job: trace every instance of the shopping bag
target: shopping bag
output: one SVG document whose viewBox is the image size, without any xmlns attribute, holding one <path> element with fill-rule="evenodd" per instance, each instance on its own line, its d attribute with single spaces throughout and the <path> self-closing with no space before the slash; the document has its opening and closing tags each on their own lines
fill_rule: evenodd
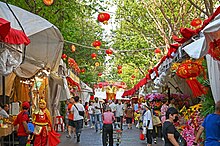
<svg viewBox="0 0 220 146">
<path fill-rule="evenodd" d="M 140 136 L 140 140 L 145 140 L 145 136 L 141 131 Z"/>
<path fill-rule="evenodd" d="M 145 135 L 147 132 L 147 131 L 146 127 L 143 127 L 143 129 L 142 133 Z"/>
<path fill-rule="evenodd" d="M 153 116 L 153 125 L 155 126 L 161 124 L 161 121 L 159 117 L 157 116 Z"/>
</svg>

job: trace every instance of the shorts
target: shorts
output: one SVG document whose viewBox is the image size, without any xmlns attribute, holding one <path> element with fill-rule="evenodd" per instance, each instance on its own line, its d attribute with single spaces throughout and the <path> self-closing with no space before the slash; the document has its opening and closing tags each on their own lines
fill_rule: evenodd
<svg viewBox="0 0 220 146">
<path fill-rule="evenodd" d="M 68 124 L 70 126 L 75 127 L 74 121 L 69 119 Z"/>
<path fill-rule="evenodd" d="M 132 118 L 126 118 L 126 123 L 128 124 L 132 124 Z"/>
</svg>

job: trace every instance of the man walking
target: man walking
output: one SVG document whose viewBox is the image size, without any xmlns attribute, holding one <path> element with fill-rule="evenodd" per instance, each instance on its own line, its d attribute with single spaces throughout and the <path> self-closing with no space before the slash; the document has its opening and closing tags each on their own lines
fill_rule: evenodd
<svg viewBox="0 0 220 146">
<path fill-rule="evenodd" d="M 121 126 L 119 127 L 122 131 L 123 130 L 122 125 L 123 127 L 123 122 L 124 108 L 124 103 L 123 105 L 121 100 L 118 100 L 118 104 L 116 106 L 116 112 L 115 116 L 116 116 L 117 123 L 121 123 L 117 125 Z"/>
<path fill-rule="evenodd" d="M 100 125 L 100 132 L 102 129 L 102 125 L 103 127 L 102 120 L 102 114 L 101 116 L 103 108 L 103 107 L 101 103 L 99 102 L 98 97 L 95 97 L 95 103 L 93 104 L 94 108 L 95 120 L 95 128 L 97 133 L 98 131 L 98 122 Z"/>
<path fill-rule="evenodd" d="M 79 102 L 79 96 L 75 96 L 74 99 L 75 102 L 73 106 L 72 105 L 72 110 L 74 114 L 74 119 L 73 119 L 76 130 L 77 139 L 77 143 L 80 142 L 80 137 L 83 126 L 83 122 L 85 110 L 84 106 L 80 103 Z"/>
</svg>

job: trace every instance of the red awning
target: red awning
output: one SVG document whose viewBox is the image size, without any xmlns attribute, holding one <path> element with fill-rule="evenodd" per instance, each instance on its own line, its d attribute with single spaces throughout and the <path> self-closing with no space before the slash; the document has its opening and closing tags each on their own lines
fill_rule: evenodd
<svg viewBox="0 0 220 146">
<path fill-rule="evenodd" d="M 71 78 L 70 77 L 66 77 L 67 81 L 72 85 L 77 86 L 79 91 L 81 90 L 80 85 Z"/>
<path fill-rule="evenodd" d="M 2 18 L 0 18 L 0 40 L 3 42 L 10 44 L 14 44 L 19 45 L 21 44 L 28 45 L 30 42 L 29 38 L 27 37 L 23 31 L 17 30 L 10 27 L 10 22 L 9 22 L 6 20 Z"/>
</svg>

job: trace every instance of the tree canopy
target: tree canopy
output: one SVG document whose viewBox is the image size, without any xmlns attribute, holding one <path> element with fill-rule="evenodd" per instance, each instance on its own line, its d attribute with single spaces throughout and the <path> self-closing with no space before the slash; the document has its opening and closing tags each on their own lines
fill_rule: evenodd
<svg viewBox="0 0 220 146">
<path fill-rule="evenodd" d="M 79 74 L 81 80 L 88 83 L 94 83 L 98 81 L 113 80 L 126 82 L 130 88 L 148 73 L 146 72 L 152 68 L 165 53 L 166 53 L 170 43 L 173 43 L 172 35 L 180 35 L 179 32 L 180 27 L 191 27 L 190 22 L 195 18 L 200 18 L 203 20 L 212 14 L 219 2 L 216 0 L 138 0 L 108 0 L 104 1 L 88 0 L 57 0 L 50 6 L 45 6 L 42 0 L 10 0 L 9 3 L 20 7 L 38 15 L 46 19 L 59 28 L 65 40 L 63 52 L 70 57 L 74 58 L 80 68 L 86 70 L 84 74 Z M 111 17 L 114 16 L 115 20 L 113 21 L 115 28 L 111 30 L 111 34 L 104 33 L 102 25 L 96 20 L 98 13 L 103 11 L 108 12 L 111 6 L 117 7 L 114 13 L 110 13 Z M 114 57 L 107 62 L 112 63 L 112 66 L 106 66 L 106 56 L 104 51 L 98 51 L 89 47 L 94 40 L 99 40 L 103 43 L 101 47 L 106 49 L 111 46 L 114 51 Z M 117 65 L 122 65 L 122 74 L 117 74 Z M 155 55 L 154 50 L 159 47 L 162 51 L 162 54 Z M 75 43 L 76 51 L 72 53 L 70 48 L 73 43 Z M 90 55 L 95 52 L 98 56 L 96 60 L 92 59 Z M 108 73 L 99 78 L 97 74 L 100 72 Z M 94 66 L 95 62 L 99 62 L 101 66 Z M 135 75 L 135 79 L 131 80 L 131 75 Z M 105 39 L 110 36 L 111 39 Z"/>
</svg>

